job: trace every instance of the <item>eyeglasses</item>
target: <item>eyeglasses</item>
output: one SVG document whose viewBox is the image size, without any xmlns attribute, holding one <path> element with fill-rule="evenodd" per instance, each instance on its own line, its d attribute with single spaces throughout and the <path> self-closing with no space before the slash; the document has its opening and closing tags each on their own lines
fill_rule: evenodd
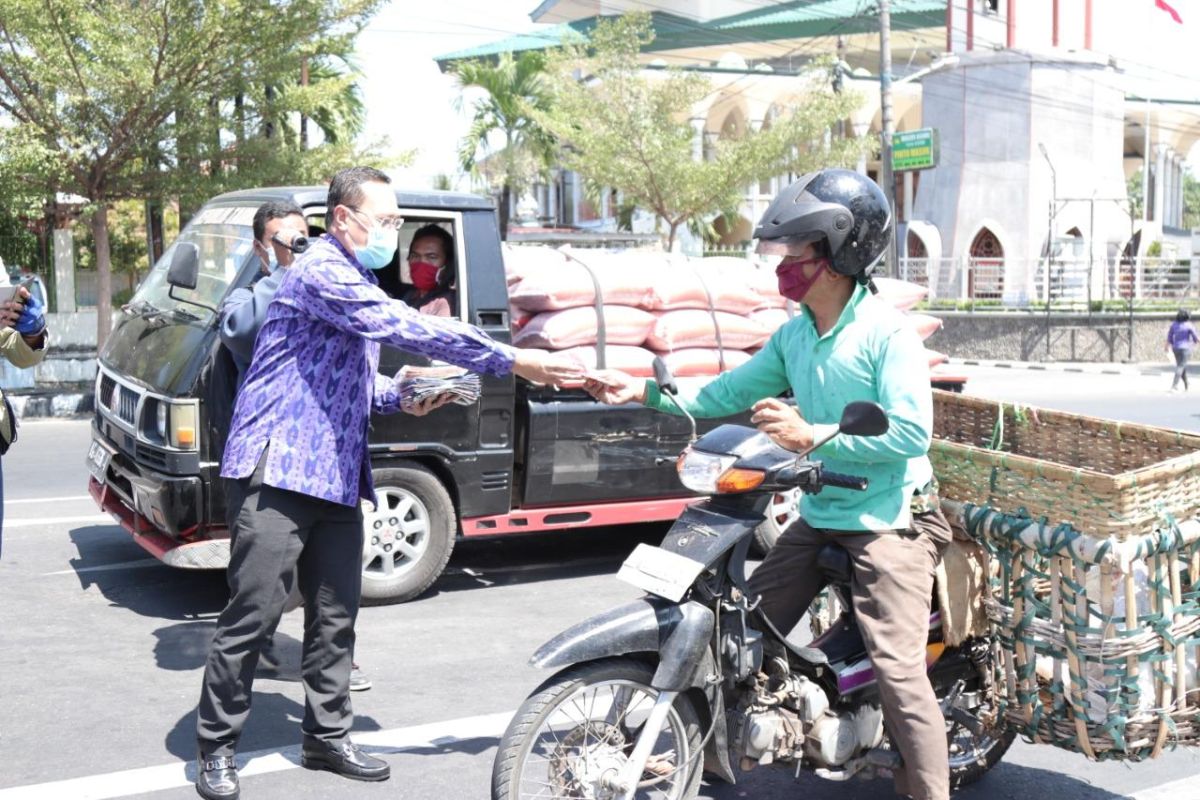
<svg viewBox="0 0 1200 800">
<path fill-rule="evenodd" d="M 355 213 L 361 214 L 376 224 L 382 229 L 388 231 L 398 231 L 404 223 L 404 217 L 398 215 L 382 217 L 377 218 L 364 211 L 352 206 L 345 206 Z"/>
</svg>

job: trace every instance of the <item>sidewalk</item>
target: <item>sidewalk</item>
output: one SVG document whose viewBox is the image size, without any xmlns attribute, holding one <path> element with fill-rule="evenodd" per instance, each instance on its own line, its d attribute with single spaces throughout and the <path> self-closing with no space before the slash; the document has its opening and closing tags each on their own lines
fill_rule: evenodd
<svg viewBox="0 0 1200 800">
<path fill-rule="evenodd" d="M 74 387 L 23 390 L 5 394 L 20 419 L 49 418 L 69 418 L 94 413 L 94 390 Z"/>
<path fill-rule="evenodd" d="M 990 368 L 1094 374 L 1117 375 L 1156 375 L 1162 373 L 1169 374 L 1174 371 L 1174 365 L 1163 362 L 1138 362 L 1124 363 L 1102 362 L 1046 362 L 1002 361 L 979 359 L 960 359 L 951 357 L 945 366 L 977 366 Z"/>
</svg>

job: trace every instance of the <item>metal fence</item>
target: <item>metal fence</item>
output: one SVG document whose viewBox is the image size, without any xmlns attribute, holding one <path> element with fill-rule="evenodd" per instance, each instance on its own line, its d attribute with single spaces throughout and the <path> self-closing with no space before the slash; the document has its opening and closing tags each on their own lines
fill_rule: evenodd
<svg viewBox="0 0 1200 800">
<path fill-rule="evenodd" d="M 1160 305 L 1200 299 L 1200 256 L 1187 259 L 1148 258 L 1101 260 L 1072 259 L 1028 260 L 1004 259 L 901 259 L 894 276 L 929 288 L 928 300 L 933 305 L 1001 306 L 1056 305 L 1088 305 L 1131 302 L 1135 305 Z"/>
</svg>

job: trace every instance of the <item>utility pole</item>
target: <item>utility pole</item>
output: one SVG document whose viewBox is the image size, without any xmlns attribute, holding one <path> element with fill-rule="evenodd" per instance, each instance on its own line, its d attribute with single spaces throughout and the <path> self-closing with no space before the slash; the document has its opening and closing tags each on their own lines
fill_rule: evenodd
<svg viewBox="0 0 1200 800">
<path fill-rule="evenodd" d="M 898 275 L 896 232 L 897 222 L 895 187 L 895 181 L 893 173 L 893 129 L 891 91 L 890 16 L 890 0 L 878 0 L 878 9 L 880 20 L 880 75 L 881 97 L 881 160 L 880 181 L 889 203 L 892 221 L 890 243 L 886 253 L 887 274 L 893 276 Z"/>
</svg>

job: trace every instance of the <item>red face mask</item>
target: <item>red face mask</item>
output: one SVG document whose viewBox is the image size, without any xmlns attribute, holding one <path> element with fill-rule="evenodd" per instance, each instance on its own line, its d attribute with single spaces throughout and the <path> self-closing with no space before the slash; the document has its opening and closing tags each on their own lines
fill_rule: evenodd
<svg viewBox="0 0 1200 800">
<path fill-rule="evenodd" d="M 414 286 L 422 292 L 426 292 L 431 291 L 437 287 L 437 280 L 439 268 L 431 263 L 418 261 L 409 263 L 410 270 Z"/>
<path fill-rule="evenodd" d="M 811 289 L 829 263 L 827 258 L 812 258 L 807 259 L 783 262 L 776 268 L 776 272 L 780 294 L 786 298 L 799 303 Z M 820 267 L 809 277 L 805 277 L 804 268 L 815 263 Z"/>
</svg>

